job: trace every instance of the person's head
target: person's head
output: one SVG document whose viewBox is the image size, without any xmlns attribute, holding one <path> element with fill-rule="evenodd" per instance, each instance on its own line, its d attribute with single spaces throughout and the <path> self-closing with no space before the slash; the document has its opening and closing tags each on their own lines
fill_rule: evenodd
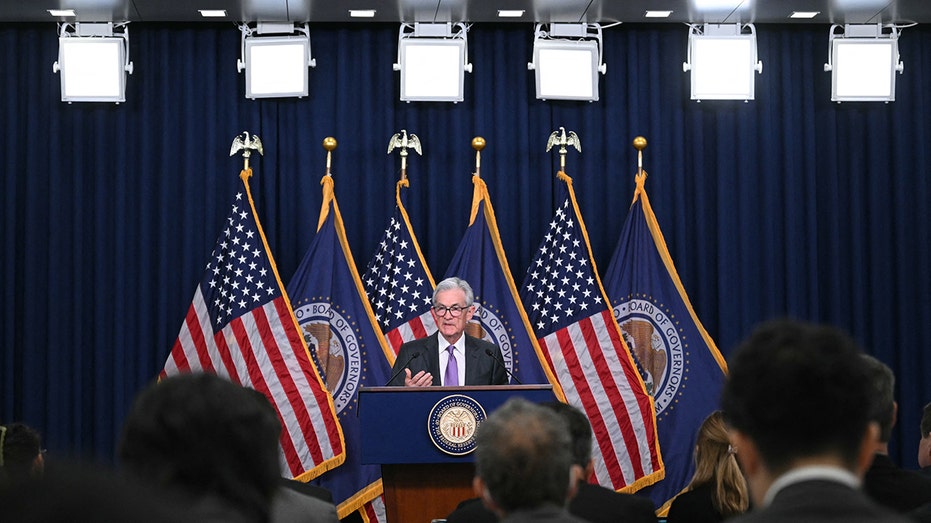
<svg viewBox="0 0 931 523">
<path fill-rule="evenodd" d="M 698 431 L 694 455 L 696 470 L 687 488 L 691 489 L 709 483 L 714 483 L 712 498 L 715 508 L 722 514 L 726 516 L 742 513 L 749 507 L 749 495 L 746 482 L 736 460 L 737 449 L 731 445 L 730 437 L 722 411 L 715 411 L 705 418 Z"/>
<path fill-rule="evenodd" d="M 590 423 L 586 415 L 576 407 L 562 402 L 554 401 L 539 404 L 551 410 L 560 416 L 566 424 L 569 431 L 573 464 L 577 465 L 590 475 L 592 466 L 592 447 L 593 435 Z"/>
<path fill-rule="evenodd" d="M 44 469 L 44 459 L 42 455 L 40 434 L 34 429 L 24 423 L 12 423 L 0 427 L 0 480 L 5 476 L 7 481 L 16 482 L 35 477 L 41 475 Z"/>
<path fill-rule="evenodd" d="M 141 480 L 146 480 L 168 490 L 197 499 L 215 497 L 231 505 L 255 522 L 267 519 L 268 506 L 280 475 L 278 456 L 278 440 L 280 424 L 272 406 L 262 394 L 210 374 L 186 374 L 165 379 L 143 390 L 137 397 L 124 425 L 119 451 L 119 458 L 126 469 Z"/>
<path fill-rule="evenodd" d="M 476 477 L 474 483 L 476 492 L 490 508 L 501 516 L 520 510 L 527 510 L 550 504 L 564 506 L 575 486 L 580 470 L 573 463 L 570 435 L 566 423 L 553 411 L 519 398 L 512 398 L 493 413 L 477 428 L 475 458 Z"/>
<path fill-rule="evenodd" d="M 759 503 L 770 481 L 802 462 L 839 466 L 862 476 L 871 461 L 877 439 L 878 427 L 870 422 L 869 409 L 863 407 L 872 404 L 872 389 L 861 351 L 852 339 L 835 328 L 788 320 L 768 322 L 759 327 L 734 351 L 729 360 L 729 375 L 723 388 L 721 405 L 731 429 L 732 437 L 755 499 Z"/>
<path fill-rule="evenodd" d="M 870 419 L 878 424 L 880 429 L 879 441 L 884 444 L 889 442 L 896 419 L 897 405 L 894 398 L 895 377 L 893 371 L 881 361 L 871 355 L 863 354 L 862 358 L 866 364 L 870 379 L 870 383 L 873 388 L 873 396 L 870 411 Z"/>
<path fill-rule="evenodd" d="M 919 442 L 919 447 L 918 460 L 919 466 L 923 468 L 931 466 L 931 403 L 924 405 L 923 414 L 920 423 L 921 438 Z"/>
<path fill-rule="evenodd" d="M 474 300 L 474 293 L 470 285 L 466 281 L 456 277 L 450 277 L 440 282 L 435 289 L 432 300 L 432 312 L 439 331 L 444 338 L 451 343 L 455 342 L 462 334 L 467 324 L 471 319 L 475 311 Z"/>
</svg>

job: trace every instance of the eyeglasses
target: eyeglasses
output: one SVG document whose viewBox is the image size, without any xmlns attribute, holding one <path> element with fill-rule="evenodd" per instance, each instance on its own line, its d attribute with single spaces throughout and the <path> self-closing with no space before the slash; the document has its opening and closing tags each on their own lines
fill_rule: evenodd
<svg viewBox="0 0 931 523">
<path fill-rule="evenodd" d="M 454 305 L 449 307 L 441 305 L 437 305 L 433 307 L 433 309 L 436 315 L 440 317 L 445 317 L 448 311 L 452 317 L 459 317 L 462 313 L 462 312 L 467 309 L 471 306 L 466 306 Z"/>
</svg>

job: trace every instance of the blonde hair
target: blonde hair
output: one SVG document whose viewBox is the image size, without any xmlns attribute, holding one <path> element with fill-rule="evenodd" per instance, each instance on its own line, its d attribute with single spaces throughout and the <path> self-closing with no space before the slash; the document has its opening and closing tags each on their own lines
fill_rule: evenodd
<svg viewBox="0 0 931 523">
<path fill-rule="evenodd" d="M 727 517 L 745 512 L 749 506 L 749 497 L 747 484 L 735 458 L 736 450 L 731 446 L 722 411 L 714 411 L 706 418 L 699 429 L 694 454 L 696 468 L 693 477 L 685 490 L 689 491 L 707 483 L 713 483 L 712 504 L 721 515 Z"/>
</svg>

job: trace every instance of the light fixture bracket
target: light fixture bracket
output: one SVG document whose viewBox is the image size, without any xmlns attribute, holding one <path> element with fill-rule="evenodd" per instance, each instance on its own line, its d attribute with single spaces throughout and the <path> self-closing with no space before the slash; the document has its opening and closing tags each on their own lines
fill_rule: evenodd
<svg viewBox="0 0 931 523">
<path fill-rule="evenodd" d="M 897 25 L 874 24 L 833 24 L 829 30 L 828 51 L 828 59 L 824 66 L 824 71 L 832 73 L 832 101 L 840 102 L 849 101 L 878 101 L 887 102 L 895 100 L 895 73 L 903 74 L 904 66 L 898 51 L 898 40 L 901 30 Z"/>
<path fill-rule="evenodd" d="M 394 71 L 400 72 L 400 100 L 407 102 L 450 102 L 457 103 L 464 99 L 464 75 L 473 71 L 472 65 L 469 61 L 467 35 L 469 26 L 464 23 L 402 23 L 399 29 L 397 59 L 392 65 Z"/>
<path fill-rule="evenodd" d="M 58 24 L 59 46 L 59 56 L 52 66 L 53 73 L 62 73 L 62 100 L 71 103 L 76 101 L 81 102 L 109 101 L 118 104 L 125 101 L 126 74 L 133 74 L 134 66 L 130 58 L 128 21 L 126 22 L 63 22 Z M 73 80 L 69 80 L 70 74 L 64 69 L 70 66 L 65 61 L 65 46 L 79 41 L 95 44 L 102 44 L 116 53 L 105 56 L 117 58 L 118 71 L 114 73 L 114 68 L 106 70 L 106 63 L 102 63 L 97 56 L 84 64 L 92 63 L 93 72 L 77 73 Z M 113 81 L 102 91 L 86 81 L 97 76 L 102 71 L 102 76 Z M 82 85 L 73 91 L 71 84 L 77 82 Z M 82 65 L 79 70 L 86 69 Z"/>
<path fill-rule="evenodd" d="M 590 41 L 597 43 L 598 54 L 597 69 L 602 75 L 606 74 L 606 65 L 603 61 L 602 28 L 599 23 L 552 23 L 548 25 L 540 23 L 535 25 L 534 34 L 534 43 L 541 41 L 563 41 L 567 42 Z M 527 63 L 528 70 L 535 70 L 537 64 L 533 61 Z"/>
<path fill-rule="evenodd" d="M 302 24 L 291 22 L 266 22 L 260 21 L 249 23 L 245 22 L 238 24 L 241 34 L 241 51 L 240 58 L 237 62 L 237 71 L 241 73 L 246 69 L 246 43 L 248 39 L 254 38 L 258 35 L 299 36 L 306 38 L 308 47 L 308 57 L 307 66 L 311 68 L 316 67 L 316 61 L 313 57 L 308 23 Z"/>
<path fill-rule="evenodd" d="M 742 100 L 746 102 L 755 98 L 755 73 L 762 74 L 763 64 L 758 56 L 755 26 L 751 23 L 743 24 L 690 24 L 686 61 L 682 63 L 683 72 L 690 72 L 691 98 L 699 102 L 710 99 L 723 100 Z"/>
</svg>

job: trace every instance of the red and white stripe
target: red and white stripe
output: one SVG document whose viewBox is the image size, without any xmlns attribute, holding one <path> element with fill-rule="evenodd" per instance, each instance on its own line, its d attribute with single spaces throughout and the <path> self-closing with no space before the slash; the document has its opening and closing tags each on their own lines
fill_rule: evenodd
<svg viewBox="0 0 931 523">
<path fill-rule="evenodd" d="M 603 311 L 541 338 L 539 342 L 552 366 L 569 403 L 583 410 L 591 422 L 594 434 L 593 456 L 598 483 L 616 490 L 628 485 L 660 468 L 659 457 L 653 453 L 655 432 L 650 400 L 631 365 L 625 365 L 624 347 L 621 342 L 610 310 Z"/>
<path fill-rule="evenodd" d="M 214 373 L 235 383 L 250 387 L 265 394 L 276 409 L 283 426 L 280 442 L 283 453 L 283 463 L 293 476 L 297 476 L 342 453 L 342 445 L 337 422 L 327 394 L 317 379 L 299 332 L 294 325 L 289 307 L 282 296 L 235 319 L 214 335 L 201 288 L 198 287 L 178 337 L 162 372 L 163 377 L 189 372 L 204 371 Z"/>
<path fill-rule="evenodd" d="M 386 338 L 394 353 L 397 354 L 402 344 L 411 341 L 432 335 L 437 329 L 432 313 L 428 309 L 426 312 L 415 318 L 398 326 L 398 327 L 386 333 Z"/>
<path fill-rule="evenodd" d="M 380 495 L 374 499 L 364 504 L 360 510 L 365 523 L 386 523 L 387 521 L 384 499 L 384 495 Z"/>
</svg>

